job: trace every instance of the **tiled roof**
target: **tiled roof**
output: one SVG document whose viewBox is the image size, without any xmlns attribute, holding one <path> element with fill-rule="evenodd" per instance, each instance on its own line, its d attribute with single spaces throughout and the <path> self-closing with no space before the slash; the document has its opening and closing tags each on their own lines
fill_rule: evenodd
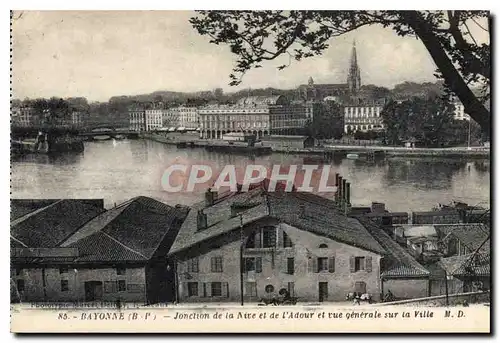
<svg viewBox="0 0 500 343">
<path fill-rule="evenodd" d="M 468 247 L 472 251 L 474 251 L 480 247 L 482 252 L 489 252 L 491 243 L 487 241 L 484 245 L 485 240 L 489 240 L 490 234 L 490 228 L 486 225 L 482 223 L 463 223 L 461 224 L 448 224 L 434 225 L 438 233 L 441 238 L 451 235 L 455 236 L 460 242 Z"/>
<path fill-rule="evenodd" d="M 175 253 L 217 236 L 228 233 L 240 227 L 240 217 L 231 217 L 231 204 L 236 203 L 253 202 L 256 206 L 242 212 L 243 225 L 265 218 L 273 218 L 292 226 L 354 246 L 381 254 L 385 251 L 380 245 L 356 219 L 348 217 L 336 210 L 333 201 L 311 193 L 289 192 L 273 192 L 269 193 L 258 187 L 247 192 L 237 193 L 232 193 L 208 208 L 203 201 L 193 205 L 170 251 L 171 253 Z M 202 210 L 207 216 L 208 228 L 201 230 L 197 230 L 197 216 L 198 210 Z"/>
<path fill-rule="evenodd" d="M 36 210 L 12 221 L 10 226 L 11 236 L 20 241 L 29 247 L 56 247 L 69 236 L 90 220 L 106 210 L 87 202 L 76 199 L 63 199 L 55 202 L 45 207 Z"/>
<path fill-rule="evenodd" d="M 460 276 L 470 275 L 483 276 L 490 276 L 490 254 L 477 254 L 473 257 L 474 254 L 465 254 L 467 255 L 453 256 L 440 259 L 439 264 L 449 275 Z"/>
<path fill-rule="evenodd" d="M 431 273 L 418 262 L 407 251 L 391 238 L 380 228 L 373 222 L 365 218 L 360 218 L 360 220 L 368 229 L 371 234 L 387 252 L 387 254 L 384 258 L 381 268 L 381 277 L 420 277 L 427 276 Z"/>
<path fill-rule="evenodd" d="M 10 220 L 13 221 L 22 217 L 34 211 L 45 207 L 59 200 L 60 199 L 52 199 L 42 200 L 32 199 L 34 200 L 28 199 L 11 199 L 10 204 Z"/>
<path fill-rule="evenodd" d="M 93 261 L 145 261 L 151 259 L 162 242 L 167 252 L 175 237 L 183 219 L 187 212 L 147 197 L 136 197 L 108 212 L 100 215 L 104 218 L 94 220 L 77 232 L 74 236 L 81 236 L 77 241 L 72 240 L 64 246 L 78 248 L 79 254 L 76 262 Z"/>
</svg>

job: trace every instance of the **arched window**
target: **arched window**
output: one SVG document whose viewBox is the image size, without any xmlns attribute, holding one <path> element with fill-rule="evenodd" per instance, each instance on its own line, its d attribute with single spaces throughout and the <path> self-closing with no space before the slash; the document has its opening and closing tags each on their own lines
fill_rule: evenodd
<svg viewBox="0 0 500 343">
<path fill-rule="evenodd" d="M 328 245 L 324 243 L 323 243 L 319 245 L 319 248 L 323 249 L 324 248 L 328 248 Z"/>
</svg>

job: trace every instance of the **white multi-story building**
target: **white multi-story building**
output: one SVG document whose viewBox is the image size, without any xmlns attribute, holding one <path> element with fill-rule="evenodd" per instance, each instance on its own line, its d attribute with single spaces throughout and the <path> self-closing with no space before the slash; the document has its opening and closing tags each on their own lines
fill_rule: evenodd
<svg viewBox="0 0 500 343">
<path fill-rule="evenodd" d="M 146 109 L 145 112 L 145 131 L 154 131 L 163 127 L 163 118 L 166 111 L 165 109 L 154 108 L 152 109 Z"/>
<path fill-rule="evenodd" d="M 259 138 L 270 133 L 271 124 L 270 121 L 270 108 L 275 105 L 279 105 L 283 101 L 281 96 L 254 96 L 240 99 L 235 105 L 209 105 L 198 109 L 199 120 L 200 124 L 200 134 L 202 138 L 217 139 L 221 139 L 225 133 L 234 132 L 243 132 L 253 134 Z"/>
<path fill-rule="evenodd" d="M 13 124 L 24 127 L 27 127 L 35 124 L 35 116 L 34 109 L 31 107 L 23 106 L 15 108 L 12 108 L 11 112 Z"/>
<path fill-rule="evenodd" d="M 142 109 L 133 109 L 129 111 L 129 129 L 132 131 L 138 131 L 138 132 L 146 130 L 145 113 L 146 112 Z"/>
<path fill-rule="evenodd" d="M 346 105 L 344 108 L 344 133 L 362 131 L 364 132 L 373 130 L 384 129 L 383 118 L 382 120 L 381 113 L 383 108 L 382 104 L 361 104 L 357 105 Z"/>
<path fill-rule="evenodd" d="M 198 108 L 190 106 L 178 106 L 166 110 L 166 115 L 164 118 L 165 126 L 174 126 L 189 129 L 195 129 L 199 128 L 198 112 Z"/>
</svg>

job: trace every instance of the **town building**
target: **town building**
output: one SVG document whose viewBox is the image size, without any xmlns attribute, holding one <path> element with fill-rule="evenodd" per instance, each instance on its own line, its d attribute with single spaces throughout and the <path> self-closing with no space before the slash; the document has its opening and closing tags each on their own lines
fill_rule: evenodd
<svg viewBox="0 0 500 343">
<path fill-rule="evenodd" d="M 164 127 L 175 127 L 183 129 L 199 129 L 198 108 L 193 106 L 179 106 L 167 109 L 164 119 Z"/>
<path fill-rule="evenodd" d="M 96 301 L 149 303 L 174 301 L 174 276 L 173 265 L 166 256 L 186 213 L 182 207 L 171 207 L 153 199 L 144 197 L 137 197 L 108 210 L 88 201 L 67 199 L 54 202 L 22 215 L 25 205 L 19 212 L 19 216 L 11 222 L 11 291 L 14 301 L 57 302 L 89 302 Z"/>
<path fill-rule="evenodd" d="M 253 302 L 268 298 L 277 297 L 286 290 L 301 301 L 344 301 L 348 292 L 370 293 L 376 301 L 383 295 L 380 275 L 386 272 L 398 273 L 399 283 L 390 286 L 392 292 L 405 285 L 404 277 L 408 275 L 412 278 L 416 275 L 415 269 L 426 275 L 425 269 L 402 249 L 396 247 L 389 251 L 379 242 L 391 239 L 387 236 L 377 240 L 364 225 L 357 219 L 346 216 L 337 206 L 335 201 L 311 193 L 291 192 L 267 192 L 267 187 L 260 185 L 247 192 L 230 192 L 218 194 L 213 191 L 207 191 L 205 201 L 193 205 L 169 253 L 176 262 L 178 277 L 178 298 L 180 302 L 214 302 L 237 301 Z M 424 289 L 428 291 L 427 283 Z"/>
<path fill-rule="evenodd" d="M 279 105 L 287 102 L 286 98 L 282 96 L 254 96 L 240 99 L 235 105 L 208 105 L 198 109 L 201 130 L 200 134 L 202 138 L 213 139 L 221 139 L 224 134 L 231 132 L 241 131 L 254 134 L 258 138 L 268 134 L 270 129 L 270 105 Z"/>
<path fill-rule="evenodd" d="M 145 110 L 140 108 L 129 109 L 129 128 L 132 132 L 133 131 L 141 132 L 146 130 L 146 123 Z"/>
<path fill-rule="evenodd" d="M 366 102 L 355 101 L 348 104 L 344 105 L 344 133 L 353 133 L 357 131 L 362 131 L 362 132 L 382 130 L 385 128 L 381 114 L 384 106 L 384 101 Z"/>
<path fill-rule="evenodd" d="M 466 120 L 470 121 L 471 118 L 470 117 L 468 114 L 464 112 L 464 105 L 457 99 L 455 99 L 454 103 L 453 101 L 454 107 L 454 117 L 452 117 L 456 120 Z"/>
<path fill-rule="evenodd" d="M 11 109 L 11 120 L 13 125 L 21 127 L 29 127 L 34 125 L 38 122 L 38 118 L 35 114 L 34 108 L 27 106 L 16 107 Z"/>
<path fill-rule="evenodd" d="M 155 107 L 153 108 L 147 109 L 144 111 L 145 121 L 145 131 L 155 131 L 160 129 L 163 128 L 163 122 L 165 113 L 166 115 L 166 110 L 162 108 Z"/>
<path fill-rule="evenodd" d="M 297 92 L 298 98 L 303 100 L 322 101 L 326 99 L 335 101 L 340 103 L 344 101 L 348 101 L 351 97 L 355 97 L 359 92 L 361 85 L 361 74 L 357 59 L 357 54 L 355 42 L 353 42 L 348 70 L 347 71 L 348 76 L 347 77 L 346 83 L 330 84 L 316 84 L 311 76 L 306 84 L 298 86 Z"/>
</svg>

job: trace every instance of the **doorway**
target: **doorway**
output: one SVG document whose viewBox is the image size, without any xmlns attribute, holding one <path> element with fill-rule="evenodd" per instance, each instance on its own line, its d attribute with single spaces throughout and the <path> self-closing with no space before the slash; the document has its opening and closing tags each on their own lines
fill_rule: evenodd
<svg viewBox="0 0 500 343">
<path fill-rule="evenodd" d="M 97 301 L 102 300 L 103 292 L 102 282 L 100 281 L 88 281 L 84 283 L 85 287 L 85 301 Z"/>
<path fill-rule="evenodd" d="M 319 282 L 319 302 L 322 302 L 328 299 L 328 282 Z"/>
</svg>

